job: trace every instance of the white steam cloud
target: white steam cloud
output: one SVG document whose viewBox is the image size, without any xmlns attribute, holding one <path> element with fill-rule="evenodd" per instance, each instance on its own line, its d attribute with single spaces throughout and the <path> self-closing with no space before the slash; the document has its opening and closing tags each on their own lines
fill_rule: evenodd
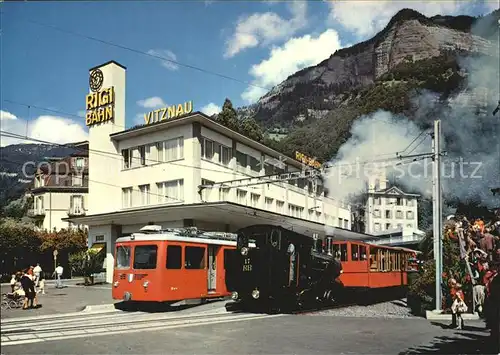
<svg viewBox="0 0 500 355">
<path fill-rule="evenodd" d="M 416 191 L 424 196 L 430 196 L 432 192 L 432 159 L 413 161 L 409 159 L 397 159 L 395 152 L 399 152 L 403 155 L 431 152 L 431 136 L 434 120 L 441 119 L 442 137 L 442 149 L 447 153 L 442 159 L 442 185 L 445 198 L 463 202 L 477 200 L 489 207 L 497 207 L 500 203 L 498 195 L 494 196 L 490 189 L 500 187 L 500 111 L 494 117 L 492 112 L 496 107 L 500 98 L 500 63 L 498 41 L 498 33 L 490 38 L 491 48 L 487 55 L 471 56 L 459 60 L 459 64 L 466 76 L 466 89 L 444 102 L 439 99 L 439 95 L 427 91 L 414 98 L 413 102 L 417 110 L 412 120 L 384 111 L 379 111 L 359 119 L 353 124 L 351 131 L 352 136 L 339 150 L 336 158 L 330 162 L 333 166 L 325 177 L 325 184 L 333 198 L 347 199 L 351 196 L 366 191 L 366 184 L 371 176 L 373 180 L 378 171 L 385 169 L 387 176 L 407 190 Z M 376 160 L 394 158 L 392 161 L 383 163 Z M 374 162 L 370 164 L 362 164 L 367 161 Z M 410 146 L 417 136 L 420 137 Z"/>
</svg>

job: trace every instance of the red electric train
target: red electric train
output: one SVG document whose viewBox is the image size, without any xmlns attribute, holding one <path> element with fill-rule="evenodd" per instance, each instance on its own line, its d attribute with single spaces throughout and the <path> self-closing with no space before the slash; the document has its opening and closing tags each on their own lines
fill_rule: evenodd
<svg viewBox="0 0 500 355">
<path fill-rule="evenodd" d="M 181 300 L 218 298 L 229 295 L 225 284 L 226 252 L 236 248 L 236 235 L 231 233 L 209 232 L 202 232 L 194 228 L 163 229 L 159 226 L 149 225 L 142 228 L 141 232 L 118 238 L 116 242 L 112 295 L 114 300 L 174 303 Z"/>
</svg>

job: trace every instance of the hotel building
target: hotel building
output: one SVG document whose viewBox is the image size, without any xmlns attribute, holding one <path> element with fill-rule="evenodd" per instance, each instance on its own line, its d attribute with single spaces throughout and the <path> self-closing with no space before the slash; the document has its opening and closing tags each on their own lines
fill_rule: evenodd
<svg viewBox="0 0 500 355">
<path fill-rule="evenodd" d="M 348 234 L 351 227 L 351 207 L 326 196 L 319 179 L 315 178 L 264 182 L 263 175 L 300 172 L 311 168 L 268 147 L 221 125 L 202 113 L 194 111 L 191 102 L 158 110 L 145 115 L 145 125 L 127 129 L 125 125 L 125 94 L 126 68 L 112 61 L 90 69 L 90 93 L 87 99 L 87 124 L 89 128 L 89 151 L 88 208 L 85 216 L 67 218 L 70 222 L 89 225 L 89 247 L 96 243 L 104 243 L 106 250 L 107 281 L 112 282 L 114 243 L 117 237 L 137 231 L 147 223 L 170 227 L 194 226 L 201 229 L 233 232 L 240 228 L 254 224 L 269 224 L 282 225 L 304 234 L 325 233 L 325 224 Z"/>
</svg>

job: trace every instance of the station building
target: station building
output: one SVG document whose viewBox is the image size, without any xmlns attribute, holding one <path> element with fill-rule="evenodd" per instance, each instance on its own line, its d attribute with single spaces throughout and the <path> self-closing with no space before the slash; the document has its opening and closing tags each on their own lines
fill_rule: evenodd
<svg viewBox="0 0 500 355">
<path fill-rule="evenodd" d="M 263 183 L 262 175 L 299 172 L 312 167 L 296 159 L 284 158 L 283 154 L 217 123 L 204 114 L 193 110 L 192 101 L 167 107 L 145 114 L 145 124 L 131 128 L 125 128 L 125 97 L 126 67 L 112 61 L 89 70 L 90 94 L 86 97 L 87 110 L 86 123 L 89 127 L 89 151 L 88 206 L 85 216 L 68 217 L 69 222 L 87 225 L 89 229 L 89 247 L 101 242 L 106 250 L 106 280 L 111 283 L 112 278 L 114 243 L 119 236 L 135 232 L 148 223 L 166 227 L 194 226 L 206 230 L 233 232 L 240 228 L 254 224 L 271 224 L 287 226 L 300 233 L 325 235 L 325 224 L 349 235 L 351 227 L 351 208 L 346 204 L 326 196 L 319 179 L 298 179 Z"/>
</svg>

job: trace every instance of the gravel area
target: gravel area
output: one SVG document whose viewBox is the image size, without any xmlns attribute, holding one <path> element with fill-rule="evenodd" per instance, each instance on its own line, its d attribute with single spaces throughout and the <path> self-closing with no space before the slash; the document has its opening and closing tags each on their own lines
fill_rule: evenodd
<svg viewBox="0 0 500 355">
<path fill-rule="evenodd" d="M 402 299 L 365 306 L 352 306 L 348 307 L 322 311 L 310 314 L 312 315 L 323 316 L 355 317 L 385 318 L 417 318 L 416 316 L 412 315 L 407 305 L 406 299 Z"/>
</svg>

